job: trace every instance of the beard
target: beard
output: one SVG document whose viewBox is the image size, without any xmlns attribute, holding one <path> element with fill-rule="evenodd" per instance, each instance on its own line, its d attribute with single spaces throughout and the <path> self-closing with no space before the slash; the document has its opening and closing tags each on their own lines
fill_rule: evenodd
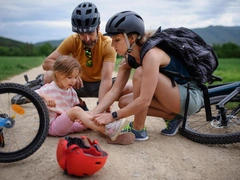
<svg viewBox="0 0 240 180">
<path fill-rule="evenodd" d="M 87 41 L 82 41 L 83 44 L 85 48 L 93 48 L 94 46 L 97 42 L 97 40 L 93 40 L 95 41 L 91 41 L 85 42 Z"/>
</svg>

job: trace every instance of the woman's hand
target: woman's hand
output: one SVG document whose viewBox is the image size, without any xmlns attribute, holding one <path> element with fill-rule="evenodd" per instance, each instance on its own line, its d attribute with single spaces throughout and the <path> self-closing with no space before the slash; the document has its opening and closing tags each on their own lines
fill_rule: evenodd
<svg viewBox="0 0 240 180">
<path fill-rule="evenodd" d="M 93 121 L 98 125 L 105 125 L 114 121 L 113 117 L 112 119 L 112 114 L 110 113 L 100 113 L 102 114 L 98 114 L 94 116 Z"/>
</svg>

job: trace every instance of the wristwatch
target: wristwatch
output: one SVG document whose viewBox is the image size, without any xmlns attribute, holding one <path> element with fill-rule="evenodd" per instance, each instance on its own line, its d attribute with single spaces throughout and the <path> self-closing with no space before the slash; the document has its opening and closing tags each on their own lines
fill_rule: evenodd
<svg viewBox="0 0 240 180">
<path fill-rule="evenodd" d="M 112 111 L 112 116 L 114 120 L 119 120 L 118 116 L 116 111 L 114 111 L 113 113 Z"/>
</svg>

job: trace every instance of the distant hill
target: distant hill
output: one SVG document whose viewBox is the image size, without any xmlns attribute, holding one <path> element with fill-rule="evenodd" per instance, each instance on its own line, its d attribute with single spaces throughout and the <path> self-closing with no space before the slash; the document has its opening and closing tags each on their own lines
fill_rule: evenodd
<svg viewBox="0 0 240 180">
<path fill-rule="evenodd" d="M 0 37 L 0 48 L 1 46 L 6 47 L 20 47 L 24 45 L 25 43 L 18 41 L 2 37 Z"/>
<path fill-rule="evenodd" d="M 231 42 L 235 44 L 240 45 L 240 26 L 227 27 L 225 26 L 210 26 L 205 28 L 201 28 L 191 29 L 195 32 L 201 36 L 207 43 L 211 45 L 214 44 L 221 44 L 229 42 Z"/>
<path fill-rule="evenodd" d="M 211 45 L 216 44 L 221 44 L 231 42 L 236 44 L 240 46 L 240 26 L 234 26 L 230 27 L 224 26 L 209 26 L 205 28 L 199 28 L 191 29 L 195 32 L 201 36 L 206 42 L 207 43 Z M 46 41 L 49 43 L 54 47 L 58 46 L 63 40 L 63 39 L 59 40 L 51 41 Z M 41 45 L 47 42 L 40 42 L 35 44 L 36 45 Z"/>
<path fill-rule="evenodd" d="M 33 44 L 36 46 L 40 46 L 44 44 L 44 43 L 48 43 L 51 44 L 52 47 L 58 47 L 60 44 L 64 39 L 60 39 L 62 40 L 51 40 L 37 43 Z"/>
<path fill-rule="evenodd" d="M 237 44 L 239 47 L 240 45 L 240 26 L 234 26 L 230 27 L 224 26 L 209 26 L 205 28 L 199 28 L 191 29 L 195 32 L 201 36 L 206 42 L 207 43 L 211 45 L 214 44 L 221 44 L 231 42 Z M 0 37 L 0 46 L 9 46 L 7 47 L 14 46 L 20 46 L 25 43 L 9 39 L 2 37 Z M 52 47 L 56 47 L 64 40 L 62 39 L 60 40 L 51 40 L 37 43 L 33 44 L 36 46 L 40 46 L 45 43 L 47 43 L 51 44 Z"/>
</svg>

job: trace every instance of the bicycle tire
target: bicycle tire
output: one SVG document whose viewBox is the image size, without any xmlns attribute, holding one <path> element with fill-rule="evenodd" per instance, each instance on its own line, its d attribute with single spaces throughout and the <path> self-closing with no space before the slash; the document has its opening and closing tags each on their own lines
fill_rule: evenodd
<svg viewBox="0 0 240 180">
<path fill-rule="evenodd" d="M 25 87 L 24 85 L 13 83 L 0 83 L 0 113 L 10 113 L 10 108 L 12 104 L 11 101 L 12 94 L 19 94 L 26 97 L 30 102 L 28 105 L 25 105 L 26 111 L 25 115 L 22 118 L 19 114 L 19 120 L 16 116 L 14 127 L 9 129 L 5 128 L 3 129 L 5 144 L 9 144 L 10 149 L 5 150 L 4 148 L 0 148 L 0 162 L 5 163 L 18 161 L 24 159 L 28 157 L 38 150 L 45 140 L 48 134 L 49 124 L 49 116 L 47 108 L 44 102 L 38 94 L 29 88 Z M 6 136 L 15 140 L 16 141 L 6 141 Z M 30 132 L 35 132 L 34 137 L 30 137 Z M 31 123 L 36 123 L 36 127 L 31 127 Z M 20 129 L 19 127 L 14 128 L 16 124 L 19 124 Z M 28 141 L 28 137 L 24 134 L 29 134 L 29 143 Z M 24 132 L 24 129 L 29 131 L 28 133 Z M 23 148 L 19 146 L 23 144 Z M 13 142 L 16 142 L 16 146 Z M 12 147 L 18 147 L 15 149 Z M 16 136 L 19 135 L 20 137 Z"/>
<path fill-rule="evenodd" d="M 185 127 L 180 127 L 179 130 L 180 134 L 181 134 L 185 137 L 195 142 L 197 142 L 203 144 L 229 144 L 236 143 L 240 142 L 240 116 L 238 112 L 238 117 L 239 119 L 239 124 L 236 124 L 235 130 L 233 131 L 230 130 L 231 127 L 226 127 L 226 131 L 221 129 L 219 129 L 219 131 L 215 129 L 211 125 L 211 120 L 210 122 L 206 121 L 205 112 L 204 107 L 202 107 L 200 111 L 195 114 L 191 116 L 187 119 Z M 216 104 L 226 97 L 226 95 L 220 95 L 222 96 L 218 96 L 210 97 L 210 101 L 213 117 L 215 114 L 215 110 L 214 112 L 215 106 Z M 240 102 L 240 96 L 238 95 L 229 102 Z M 204 112 L 201 114 L 202 108 Z M 209 129 L 205 128 L 208 127 Z"/>
</svg>

